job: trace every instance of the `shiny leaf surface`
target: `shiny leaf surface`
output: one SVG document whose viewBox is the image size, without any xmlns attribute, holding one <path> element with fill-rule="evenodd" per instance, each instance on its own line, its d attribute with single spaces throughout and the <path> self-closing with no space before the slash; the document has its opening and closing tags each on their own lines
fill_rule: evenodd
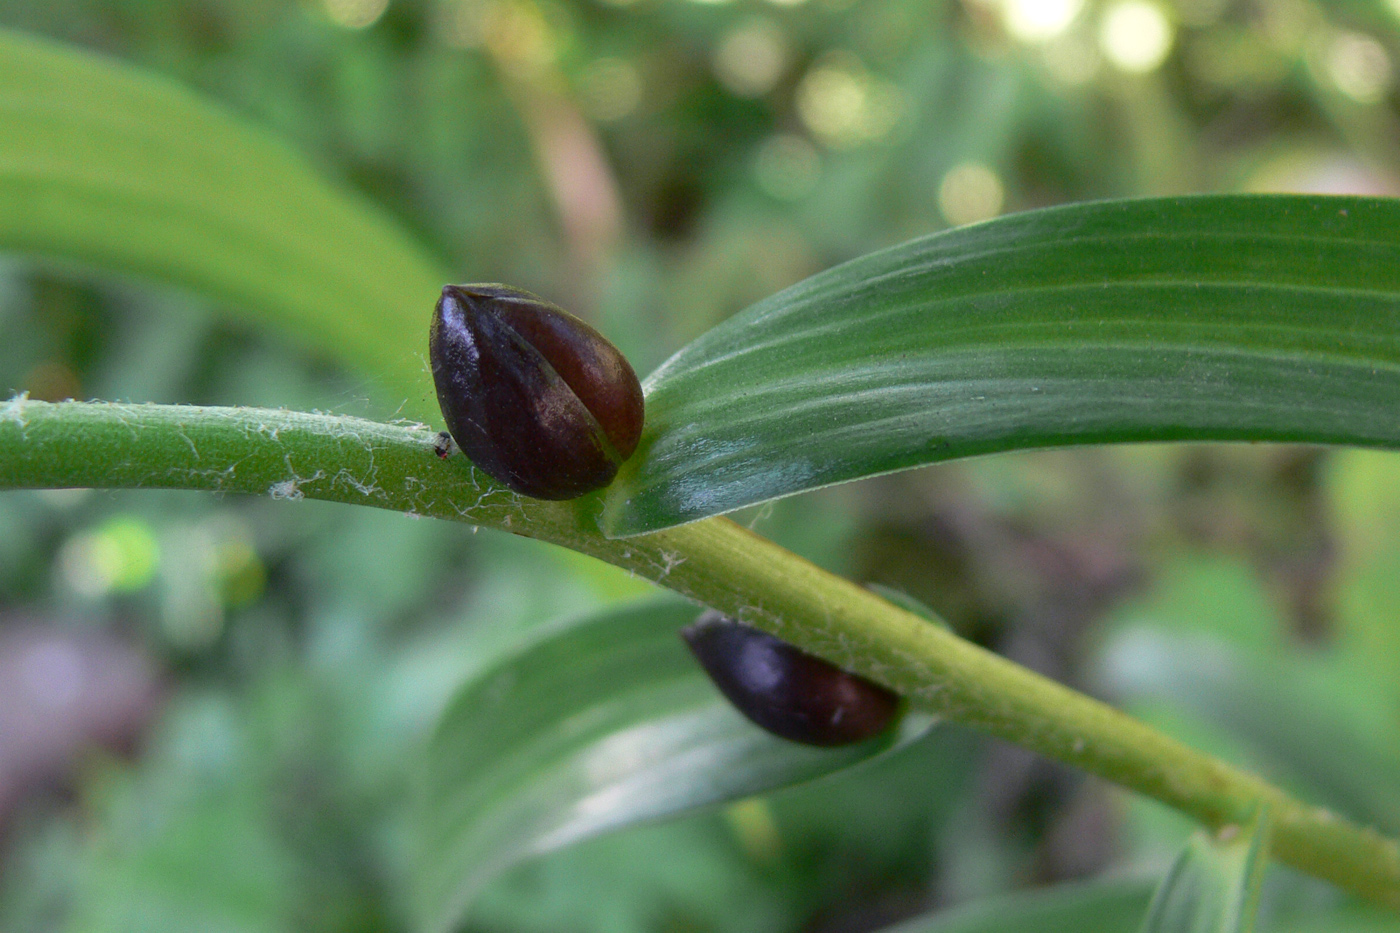
<svg viewBox="0 0 1400 933">
<path fill-rule="evenodd" d="M 1129 880 L 1114 880 L 1079 884 L 1064 884 L 1003 897 L 983 899 L 967 906 L 938 912 L 887 928 L 883 933 L 1086 933 L 1137 933 L 1152 895 L 1151 883 Z"/>
<path fill-rule="evenodd" d="M 422 823 L 418 905 L 427 928 L 445 931 L 458 921 L 484 884 L 515 862 L 615 828 L 744 797 L 813 778 L 847 767 L 924 734 L 929 719 L 911 714 L 900 727 L 870 741 L 829 751 L 779 740 L 748 722 L 721 697 L 676 634 L 699 614 L 695 606 L 672 598 L 606 611 L 557 628 L 539 642 L 482 673 L 456 696 L 441 721 L 428 755 Z"/>
<path fill-rule="evenodd" d="M 1400 200 L 1306 196 L 1212 196 L 1082 204 L 1020 214 L 922 239 L 846 263 L 782 291 L 730 319 L 677 353 L 646 380 L 648 419 L 641 446 L 610 491 L 605 528 L 618 536 L 650 531 L 833 483 L 960 457 L 1033 447 L 1154 440 L 1268 440 L 1400 447 L 1400 424 L 1390 415 L 1400 403 Z"/>
</svg>

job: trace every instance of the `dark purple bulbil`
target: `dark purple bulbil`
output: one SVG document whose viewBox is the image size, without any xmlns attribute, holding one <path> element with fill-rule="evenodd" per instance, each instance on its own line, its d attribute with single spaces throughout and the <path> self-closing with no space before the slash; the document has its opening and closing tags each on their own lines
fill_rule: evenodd
<svg viewBox="0 0 1400 933">
<path fill-rule="evenodd" d="M 507 285 L 447 285 L 436 307 L 430 333 L 430 357 L 438 399 L 451 436 L 475 465 L 516 492 L 541 499 L 568 500 L 610 484 L 622 462 L 635 451 L 643 423 L 643 399 L 637 376 L 619 350 L 589 325 L 539 297 Z"/>
<path fill-rule="evenodd" d="M 823 746 L 838 746 L 866 740 L 887 730 L 900 707 L 899 695 L 858 675 L 848 673 L 777 638 L 712 610 L 705 613 L 681 632 L 693 653 L 723 694 L 749 719 L 779 737 L 802 743 Z"/>
</svg>

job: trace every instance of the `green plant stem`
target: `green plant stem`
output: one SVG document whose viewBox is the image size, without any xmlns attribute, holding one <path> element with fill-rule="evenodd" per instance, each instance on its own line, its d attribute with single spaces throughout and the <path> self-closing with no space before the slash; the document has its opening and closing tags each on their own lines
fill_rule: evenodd
<svg viewBox="0 0 1400 933">
<path fill-rule="evenodd" d="M 338 501 L 460 521 L 540 538 L 605 560 L 764 629 L 847 668 L 899 690 L 922 708 L 1105 778 L 1176 808 L 1212 828 L 1247 823 L 1260 801 L 1268 804 L 1274 823 L 1273 855 L 1295 867 L 1377 902 L 1400 909 L 1400 849 L 1394 841 L 1294 799 L 1261 779 L 1206 756 L 1095 700 L 985 651 L 721 518 L 632 538 L 609 541 L 597 531 L 598 496 L 561 504 L 523 499 L 473 469 L 460 454 L 441 461 L 432 448 L 437 433 L 423 425 L 396 425 L 278 410 L 34 401 L 19 397 L 0 404 L 0 488 L 110 487 L 192 489 Z"/>
</svg>

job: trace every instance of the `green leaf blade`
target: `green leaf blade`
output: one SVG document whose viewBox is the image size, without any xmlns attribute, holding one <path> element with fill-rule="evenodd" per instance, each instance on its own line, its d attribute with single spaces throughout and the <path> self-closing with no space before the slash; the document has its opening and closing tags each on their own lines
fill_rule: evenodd
<svg viewBox="0 0 1400 933">
<path fill-rule="evenodd" d="M 426 929 L 445 930 L 456 924 L 484 885 L 514 863 L 606 831 L 757 794 L 852 766 L 924 734 L 931 720 L 917 714 L 882 737 L 840 749 L 820 749 L 779 740 L 749 723 L 723 699 L 688 653 L 676 632 L 699 614 L 694 605 L 672 598 L 612 609 L 568 624 L 528 649 L 492 667 L 458 694 L 444 715 L 429 752 L 424 785 L 418 904 Z"/>
<path fill-rule="evenodd" d="M 1196 833 L 1184 848 L 1154 895 L 1141 933 L 1250 933 L 1254 928 L 1267 860 L 1270 820 L 1267 808 L 1262 804 L 1249 826 L 1231 828 L 1235 831 L 1227 838 L 1212 839 L 1204 833 Z"/>
<path fill-rule="evenodd" d="M 887 929 L 883 933 L 1089 933 L 1137 933 L 1153 893 L 1151 883 L 1130 879 L 1116 879 L 1077 883 L 1067 883 L 976 901 L 967 905 L 914 918 Z"/>
<path fill-rule="evenodd" d="M 646 380 L 648 420 L 641 446 L 608 494 L 607 531 L 620 537 L 655 530 L 816 487 L 959 457 L 1034 447 L 1153 440 L 1267 440 L 1400 446 L 1400 428 L 1386 415 L 1400 400 L 1400 201 L 1292 196 L 1223 196 L 1088 204 L 1022 214 L 905 244 L 837 267 L 755 305 L 680 351 Z"/>
<path fill-rule="evenodd" d="M 361 199 L 325 181 L 304 160 L 274 138 L 173 83 L 102 58 L 12 32 L 0 31 L 0 249 L 40 254 L 175 284 L 272 322 L 315 352 L 333 351 L 341 360 L 378 376 L 389 390 L 408 396 L 411 414 L 425 418 L 423 355 L 430 309 L 446 277 L 440 266 L 390 220 Z"/>
</svg>

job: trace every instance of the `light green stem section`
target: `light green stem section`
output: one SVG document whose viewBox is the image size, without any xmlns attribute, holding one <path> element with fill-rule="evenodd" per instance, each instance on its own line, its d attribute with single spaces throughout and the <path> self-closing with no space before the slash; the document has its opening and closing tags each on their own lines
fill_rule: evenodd
<svg viewBox="0 0 1400 933">
<path fill-rule="evenodd" d="M 1135 790 L 1192 816 L 1212 828 L 1248 822 L 1260 802 L 1267 803 L 1274 822 L 1273 855 L 1295 867 L 1377 902 L 1400 909 L 1400 851 L 1395 842 L 1293 798 L 1260 779 L 1206 756 L 1099 702 L 987 652 L 723 519 L 711 519 L 644 536 L 609 541 L 597 531 L 598 497 L 556 504 L 518 497 L 476 471 L 459 454 L 443 462 L 434 453 L 435 432 L 423 425 L 395 425 L 278 410 L 30 401 L 21 397 L 0 404 L 0 488 L 108 487 L 193 489 L 339 501 L 467 522 L 536 537 L 598 557 L 760 627 L 847 668 L 894 688 L 924 708 Z"/>
</svg>

